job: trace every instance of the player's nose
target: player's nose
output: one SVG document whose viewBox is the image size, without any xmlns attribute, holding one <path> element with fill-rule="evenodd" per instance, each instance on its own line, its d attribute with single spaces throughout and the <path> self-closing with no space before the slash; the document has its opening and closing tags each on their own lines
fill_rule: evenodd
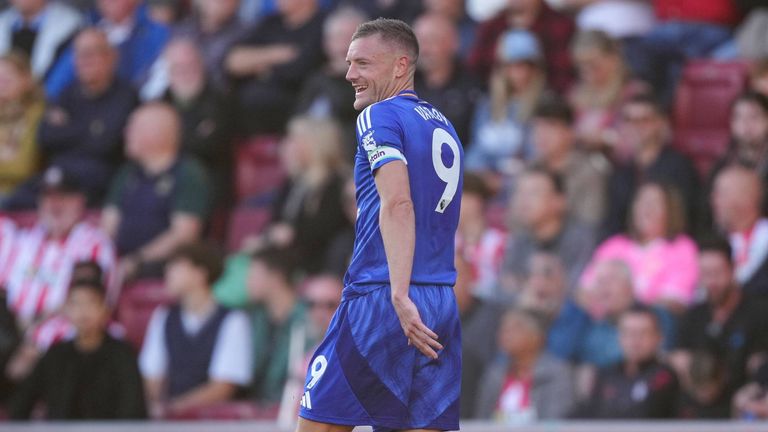
<svg viewBox="0 0 768 432">
<path fill-rule="evenodd" d="M 348 70 L 345 76 L 345 79 L 350 82 L 353 82 L 358 76 L 357 70 L 355 66 L 353 64 L 349 65 Z"/>
</svg>

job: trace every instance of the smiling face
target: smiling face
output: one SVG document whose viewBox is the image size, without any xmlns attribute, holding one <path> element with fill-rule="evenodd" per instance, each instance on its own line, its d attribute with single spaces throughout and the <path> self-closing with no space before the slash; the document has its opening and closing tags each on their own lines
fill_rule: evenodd
<svg viewBox="0 0 768 432">
<path fill-rule="evenodd" d="M 370 105 L 393 95 L 397 57 L 392 51 L 391 45 L 382 40 L 381 35 L 371 35 L 371 36 L 355 39 L 350 44 L 347 55 L 347 61 L 349 66 L 346 76 L 347 81 L 351 83 L 355 91 L 355 99 L 354 106 L 356 110 L 361 110 Z"/>
</svg>

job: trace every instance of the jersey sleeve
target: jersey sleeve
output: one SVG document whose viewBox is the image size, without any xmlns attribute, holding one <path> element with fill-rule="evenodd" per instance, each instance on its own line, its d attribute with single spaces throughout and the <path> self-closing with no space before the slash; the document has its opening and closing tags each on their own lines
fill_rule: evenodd
<svg viewBox="0 0 768 432">
<path fill-rule="evenodd" d="M 402 125 L 393 107 L 387 104 L 378 103 L 367 107 L 358 115 L 356 131 L 359 149 L 366 157 L 370 165 L 371 171 L 374 171 L 387 163 L 399 160 L 407 164 L 403 142 L 403 130 Z"/>
</svg>

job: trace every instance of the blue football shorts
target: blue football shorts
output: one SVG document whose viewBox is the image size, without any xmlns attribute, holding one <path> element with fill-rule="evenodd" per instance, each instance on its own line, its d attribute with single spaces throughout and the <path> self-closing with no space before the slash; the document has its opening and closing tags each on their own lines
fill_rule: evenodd
<svg viewBox="0 0 768 432">
<path fill-rule="evenodd" d="M 376 431 L 411 429 L 459 430 L 459 404 L 461 373 L 461 330 L 456 301 L 452 287 L 415 285 L 410 287 L 409 296 L 417 306 L 423 322 L 438 335 L 438 339 L 444 348 L 438 352 L 438 360 L 431 360 L 408 343 L 391 302 L 390 286 L 385 285 L 362 293 L 346 292 L 334 316 L 324 339 L 314 354 L 307 373 L 299 416 L 317 422 L 350 426 L 369 425 Z"/>
</svg>

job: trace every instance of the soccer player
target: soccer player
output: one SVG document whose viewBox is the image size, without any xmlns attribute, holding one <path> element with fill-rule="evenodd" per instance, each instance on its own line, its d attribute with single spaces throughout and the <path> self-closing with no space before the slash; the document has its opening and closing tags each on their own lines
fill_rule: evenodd
<svg viewBox="0 0 768 432">
<path fill-rule="evenodd" d="M 419 46 L 411 28 L 401 21 L 380 18 L 360 25 L 353 36 L 347 55 L 349 67 L 346 78 L 355 89 L 355 109 L 362 110 L 357 119 L 358 147 L 355 162 L 358 214 L 353 256 L 346 275 L 342 302 L 310 365 L 301 402 L 298 432 L 349 431 L 356 425 L 372 425 L 375 431 L 398 430 L 458 430 L 461 360 L 460 325 L 453 288 L 456 276 L 454 265 L 454 240 L 460 211 L 463 151 L 451 122 L 428 103 L 419 99 L 412 87 Z"/>
</svg>

